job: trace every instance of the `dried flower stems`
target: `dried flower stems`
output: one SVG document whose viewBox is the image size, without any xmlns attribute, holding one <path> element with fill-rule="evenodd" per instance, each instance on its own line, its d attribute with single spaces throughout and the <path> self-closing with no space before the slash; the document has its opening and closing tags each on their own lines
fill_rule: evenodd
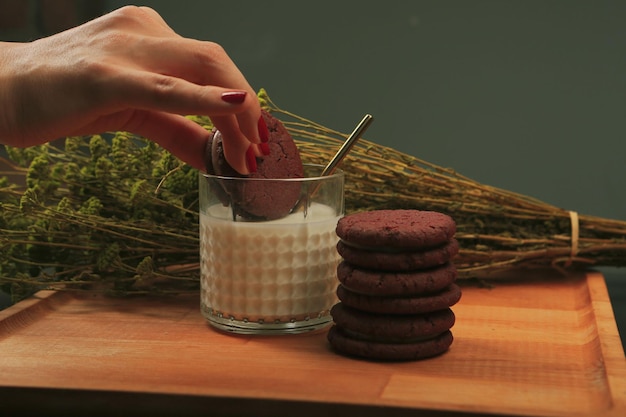
<svg viewBox="0 0 626 417">
<path fill-rule="evenodd" d="M 461 277 L 492 276 L 512 268 L 556 267 L 619 266 L 626 265 L 626 222 L 579 214 L 556 207 L 531 197 L 476 182 L 452 170 L 362 139 L 344 161 L 343 168 L 347 175 L 346 202 L 348 211 L 394 208 L 407 208 L 442 211 L 452 216 L 457 221 L 458 231 L 456 236 L 461 245 L 460 255 L 455 259 Z M 261 99 L 270 110 L 291 119 L 283 121 L 294 137 L 299 140 L 299 147 L 305 160 L 320 163 L 328 159 L 345 136 L 280 108 L 261 92 Z"/>
<path fill-rule="evenodd" d="M 88 288 L 123 293 L 142 293 L 196 291 L 198 283 L 198 210 L 197 203 L 198 173 L 149 141 L 120 131 L 104 137 L 99 135 L 67 138 L 62 149 L 52 144 L 20 150 L 9 147 L 8 176 L 0 179 L 0 285 L 18 299 L 41 287 Z M 461 278 L 495 276 L 514 268 L 554 267 L 621 266 L 626 265 L 626 222 L 576 214 L 527 196 L 478 183 L 453 171 L 361 138 L 340 166 L 346 174 L 346 208 L 348 212 L 388 208 L 406 208 L 441 211 L 451 215 L 457 223 L 457 238 L 462 246 L 456 262 Z M 298 144 L 303 160 L 310 163 L 326 164 L 348 136 L 280 108 L 261 90 L 258 96 L 261 104 L 281 119 Z M 210 120 L 200 117 L 192 118 L 209 130 Z M 15 177 L 22 177 L 24 185 L 19 185 Z"/>
</svg>

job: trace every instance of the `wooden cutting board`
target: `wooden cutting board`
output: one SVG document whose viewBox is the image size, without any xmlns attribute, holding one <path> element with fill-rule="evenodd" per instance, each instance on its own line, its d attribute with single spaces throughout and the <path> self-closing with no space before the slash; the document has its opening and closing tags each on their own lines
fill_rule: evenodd
<svg viewBox="0 0 626 417">
<path fill-rule="evenodd" d="M 463 298 L 453 309 L 457 317 L 452 348 L 442 356 L 422 361 L 403 363 L 380 363 L 344 357 L 330 351 L 323 332 L 296 336 L 237 336 L 220 333 L 207 326 L 199 312 L 199 296 L 113 298 L 95 294 L 45 291 L 0 313 L 0 414 L 8 409 L 32 413 L 44 409 L 46 415 L 80 413 L 92 415 L 141 411 L 155 415 L 183 415 L 192 414 L 273 416 L 288 415 L 357 415 L 362 416 L 447 415 L 462 413 L 546 416 L 626 416 L 626 362 L 603 278 L 598 272 L 564 277 L 527 277 L 493 282 L 492 289 L 463 284 Z"/>
</svg>

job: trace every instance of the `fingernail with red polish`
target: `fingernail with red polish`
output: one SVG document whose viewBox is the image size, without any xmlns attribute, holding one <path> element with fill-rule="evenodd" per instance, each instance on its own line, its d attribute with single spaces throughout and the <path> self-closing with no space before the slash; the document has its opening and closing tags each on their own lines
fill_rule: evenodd
<svg viewBox="0 0 626 417">
<path fill-rule="evenodd" d="M 251 146 L 253 145 L 249 146 L 246 152 L 246 164 L 248 169 L 251 173 L 257 171 L 257 163 L 255 153 L 253 147 Z"/>
<path fill-rule="evenodd" d="M 222 93 L 221 98 L 225 102 L 234 104 L 243 103 L 246 97 L 247 93 L 248 92 L 242 91 L 232 91 L 230 92 L 226 92 Z"/>
<path fill-rule="evenodd" d="M 258 124 L 258 129 L 261 142 L 265 143 L 269 141 L 269 131 L 262 115 L 259 119 Z"/>
<path fill-rule="evenodd" d="M 259 146 L 263 155 L 268 156 L 270 153 L 270 148 L 268 143 L 264 142 L 263 142 L 259 144 Z"/>
</svg>

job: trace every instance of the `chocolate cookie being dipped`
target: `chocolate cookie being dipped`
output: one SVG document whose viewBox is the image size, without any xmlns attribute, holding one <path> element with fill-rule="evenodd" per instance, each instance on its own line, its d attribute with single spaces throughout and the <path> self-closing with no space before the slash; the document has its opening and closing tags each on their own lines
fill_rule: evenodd
<svg viewBox="0 0 626 417">
<path fill-rule="evenodd" d="M 257 158 L 257 170 L 246 176 L 238 173 L 225 159 L 222 134 L 216 130 L 212 131 L 205 150 L 204 160 L 207 173 L 225 178 L 220 181 L 221 190 L 218 191 L 223 201 L 230 201 L 233 208 L 234 214 L 250 220 L 274 220 L 288 215 L 300 198 L 301 186 L 300 182 L 277 181 L 237 181 L 236 178 L 281 179 L 305 177 L 302 161 L 295 142 L 282 123 L 266 111 L 262 110 L 262 116 L 269 131 L 269 139 L 267 143 L 269 150 L 269 155 Z"/>
</svg>

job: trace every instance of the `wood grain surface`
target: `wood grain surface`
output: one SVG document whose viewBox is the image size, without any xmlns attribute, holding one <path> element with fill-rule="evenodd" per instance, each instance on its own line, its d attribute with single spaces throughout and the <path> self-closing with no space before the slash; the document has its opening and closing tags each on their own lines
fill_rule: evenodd
<svg viewBox="0 0 626 417">
<path fill-rule="evenodd" d="M 546 416 L 626 416 L 626 362 L 603 278 L 598 272 L 565 277 L 529 276 L 493 282 L 490 288 L 464 284 L 462 300 L 453 308 L 458 319 L 452 330 L 456 340 L 448 352 L 436 358 L 408 363 L 380 363 L 340 356 L 328 349 L 325 330 L 313 334 L 282 336 L 237 336 L 217 332 L 206 324 L 199 311 L 199 295 L 115 298 L 95 294 L 45 291 L 0 313 L 0 414 L 9 408 L 15 415 L 47 410 L 46 415 L 81 413 L 104 415 L 112 413 L 163 415 L 211 414 L 216 415 L 349 415 L 372 416 L 486 414 Z"/>
</svg>

